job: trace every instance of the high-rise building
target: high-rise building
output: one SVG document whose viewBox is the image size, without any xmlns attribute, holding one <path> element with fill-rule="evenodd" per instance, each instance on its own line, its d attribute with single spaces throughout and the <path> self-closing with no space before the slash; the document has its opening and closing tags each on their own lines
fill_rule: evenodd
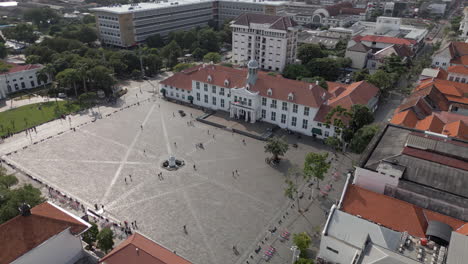
<svg viewBox="0 0 468 264">
<path fill-rule="evenodd" d="M 296 59 L 297 43 L 298 30 L 296 22 L 289 17 L 258 14 L 252 14 L 248 13 L 238 17 L 231 23 L 232 31 L 232 59 L 234 63 L 243 64 L 251 60 L 256 60 L 259 64 L 259 68 L 267 70 L 282 71 L 286 65 L 294 63 Z"/>
<path fill-rule="evenodd" d="M 222 23 L 227 19 L 232 19 L 246 12 L 276 15 L 283 11 L 284 2 L 256 0 L 242 0 L 238 1 L 220 0 L 164 0 L 144 3 L 121 5 L 115 5 L 90 9 L 95 12 L 97 20 L 97 25 L 100 41 L 104 44 L 122 47 L 130 47 L 142 42 L 150 36 L 158 34 L 162 36 L 167 36 L 170 32 L 180 30 L 187 30 L 198 27 L 207 26 L 210 21 L 217 23 Z"/>
</svg>

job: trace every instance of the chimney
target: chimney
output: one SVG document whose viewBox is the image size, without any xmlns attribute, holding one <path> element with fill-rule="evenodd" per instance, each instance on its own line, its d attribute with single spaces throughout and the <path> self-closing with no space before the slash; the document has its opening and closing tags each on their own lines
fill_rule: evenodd
<svg viewBox="0 0 468 264">
<path fill-rule="evenodd" d="M 31 209 L 30 205 L 26 204 L 27 203 L 23 203 L 19 208 L 19 210 L 22 216 L 28 217 L 27 216 L 31 215 L 31 213 L 30 209 Z"/>
<path fill-rule="evenodd" d="M 315 82 L 316 85 L 319 85 L 319 81 L 317 79 Z"/>
<path fill-rule="evenodd" d="M 139 248 L 136 248 L 136 254 L 139 255 Z"/>
<path fill-rule="evenodd" d="M 313 85 L 310 84 L 309 86 L 309 90 L 312 90 L 313 86 Z"/>
</svg>

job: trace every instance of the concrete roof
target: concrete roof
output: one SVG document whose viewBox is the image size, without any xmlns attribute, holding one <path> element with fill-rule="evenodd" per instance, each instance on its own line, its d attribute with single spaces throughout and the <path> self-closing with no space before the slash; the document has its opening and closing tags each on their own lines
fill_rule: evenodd
<svg viewBox="0 0 468 264">
<path fill-rule="evenodd" d="M 158 3 L 156 2 L 151 2 L 139 3 L 135 5 L 130 4 L 122 5 L 117 4 L 115 5 L 99 7 L 90 9 L 90 10 L 95 11 L 100 11 L 118 14 L 131 13 L 135 13 L 143 11 L 166 8 L 170 8 L 179 5 L 188 5 L 206 2 L 214 2 L 214 0 L 169 0 L 171 1 L 164 2 L 162 1 Z M 251 0 L 237 0 L 233 1 L 225 0 L 217 0 L 215 1 L 234 2 L 244 2 L 253 4 L 264 5 L 273 5 L 280 6 L 286 3 L 282 1 L 262 1 L 262 2 Z"/>
<path fill-rule="evenodd" d="M 449 246 L 446 264 L 465 264 L 467 259 L 468 259 L 468 250 L 467 252 L 468 244 L 468 236 L 456 232 L 452 232 L 450 243 L 450 248 Z"/>
<path fill-rule="evenodd" d="M 367 247 L 363 255 L 362 259 L 361 264 L 420 264 L 420 262 L 414 260 L 397 253 L 389 250 L 385 248 L 372 244 Z"/>
<path fill-rule="evenodd" d="M 339 210 L 334 210 L 333 216 L 331 218 L 327 230 L 327 235 L 343 241 L 358 248 L 363 248 L 368 236 L 372 243 L 393 250 L 397 250 L 400 240 L 401 233 L 376 224 L 369 221 L 347 213 Z"/>
</svg>

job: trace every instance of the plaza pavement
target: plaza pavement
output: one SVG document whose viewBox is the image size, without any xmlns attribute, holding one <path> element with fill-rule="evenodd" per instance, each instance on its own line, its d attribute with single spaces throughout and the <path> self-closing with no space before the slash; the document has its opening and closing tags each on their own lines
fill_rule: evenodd
<svg viewBox="0 0 468 264">
<path fill-rule="evenodd" d="M 104 215 L 120 221 L 137 221 L 140 231 L 170 249 L 196 263 L 261 263 L 263 250 L 257 254 L 252 251 L 259 246 L 272 245 L 279 250 L 269 263 L 291 263 L 291 241 L 281 242 L 277 240 L 279 232 L 285 230 L 294 233 L 305 231 L 312 235 L 325 221 L 325 212 L 339 196 L 344 182 L 344 176 L 336 182 L 328 175 L 325 182 L 333 182 L 334 189 L 326 200 L 317 197 L 318 191 L 312 186 L 301 189 L 305 194 L 300 207 L 309 209 L 303 214 L 298 214 L 296 208 L 291 208 L 292 202 L 284 197 L 284 179 L 290 166 L 302 166 L 305 154 L 309 152 L 326 151 L 324 146 L 307 138 L 298 139 L 293 136 L 288 137 L 289 143 L 298 143 L 298 148 L 291 148 L 277 168 L 265 163 L 264 142 L 256 140 L 196 122 L 193 126 L 186 123 L 202 113 L 198 110 L 154 98 L 153 93 L 155 84 L 144 83 L 140 94 L 139 84 L 133 84 L 122 105 L 111 107 L 100 107 L 100 117 L 94 123 L 95 116 L 87 114 L 72 117 L 72 122 L 57 120 L 39 127 L 37 133 L 32 140 L 24 135 L 18 135 L 6 140 L 0 147 L 1 154 L 17 151 L 3 158 L 93 209 L 94 204 L 105 205 Z M 171 155 L 185 161 L 186 165 L 179 170 L 170 172 L 161 168 L 160 164 Z M 350 166 L 350 160 L 342 158 L 332 165 L 342 175 Z M 138 100 L 142 103 L 114 113 L 116 108 L 132 104 Z M 180 117 L 177 112 L 181 108 L 187 113 L 187 117 Z M 204 143 L 204 151 L 195 147 L 195 143 Z M 83 124 L 74 132 L 68 128 Z M 273 234 L 267 231 L 275 227 L 279 230 Z M 233 254 L 233 245 L 237 248 L 240 255 Z M 183 225 L 187 225 L 188 235 L 183 232 Z M 41 143 L 40 138 L 53 137 Z M 156 177 L 162 171 L 163 180 Z M 317 237 L 312 248 L 317 247 Z M 57 136 L 58 131 L 66 132 Z"/>
</svg>

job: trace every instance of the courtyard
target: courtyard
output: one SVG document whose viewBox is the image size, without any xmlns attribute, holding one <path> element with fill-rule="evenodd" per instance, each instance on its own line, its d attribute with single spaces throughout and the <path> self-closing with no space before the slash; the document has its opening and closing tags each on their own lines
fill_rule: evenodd
<svg viewBox="0 0 468 264">
<path fill-rule="evenodd" d="M 162 100 L 152 95 L 153 87 L 139 92 L 141 103 L 106 116 L 106 108 L 101 108 L 104 117 L 78 127 L 39 143 L 17 151 L 4 158 L 45 183 L 77 199 L 89 208 L 94 209 L 95 204 L 104 206 L 103 215 L 118 221 L 136 221 L 140 232 L 195 263 L 258 263 L 263 261 L 259 257 L 249 258 L 252 252 L 272 227 L 291 232 L 313 232 L 314 228 L 324 224 L 326 208 L 338 198 L 344 183 L 344 176 L 337 180 L 326 204 L 315 199 L 314 188 L 306 188 L 303 206 L 309 204 L 308 213 L 292 218 L 297 211 L 291 208 L 291 201 L 284 196 L 285 178 L 289 168 L 295 166 L 302 167 L 306 152 L 326 152 L 326 147 L 308 138 L 299 139 L 292 135 L 288 136 L 288 142 L 297 144 L 297 148 L 291 147 L 279 166 L 273 167 L 265 163 L 264 142 L 194 121 L 196 117 L 202 115 L 201 111 Z M 185 166 L 175 171 L 166 171 L 160 165 L 172 155 L 185 162 Z M 283 252 L 272 259 L 270 263 L 291 263 L 290 241 L 283 244 Z M 332 166 L 341 174 L 350 167 L 351 162 L 344 159 Z M 278 221 L 284 214 L 285 210 L 289 210 L 290 221 L 281 227 Z M 179 109 L 185 111 L 186 117 L 179 116 Z M 232 253 L 234 245 L 240 254 Z M 203 148 L 196 148 L 197 143 L 203 143 Z M 331 171 L 325 181 L 331 181 Z M 130 90 L 128 97 L 134 96 Z M 186 225 L 187 233 L 183 232 Z"/>
</svg>

